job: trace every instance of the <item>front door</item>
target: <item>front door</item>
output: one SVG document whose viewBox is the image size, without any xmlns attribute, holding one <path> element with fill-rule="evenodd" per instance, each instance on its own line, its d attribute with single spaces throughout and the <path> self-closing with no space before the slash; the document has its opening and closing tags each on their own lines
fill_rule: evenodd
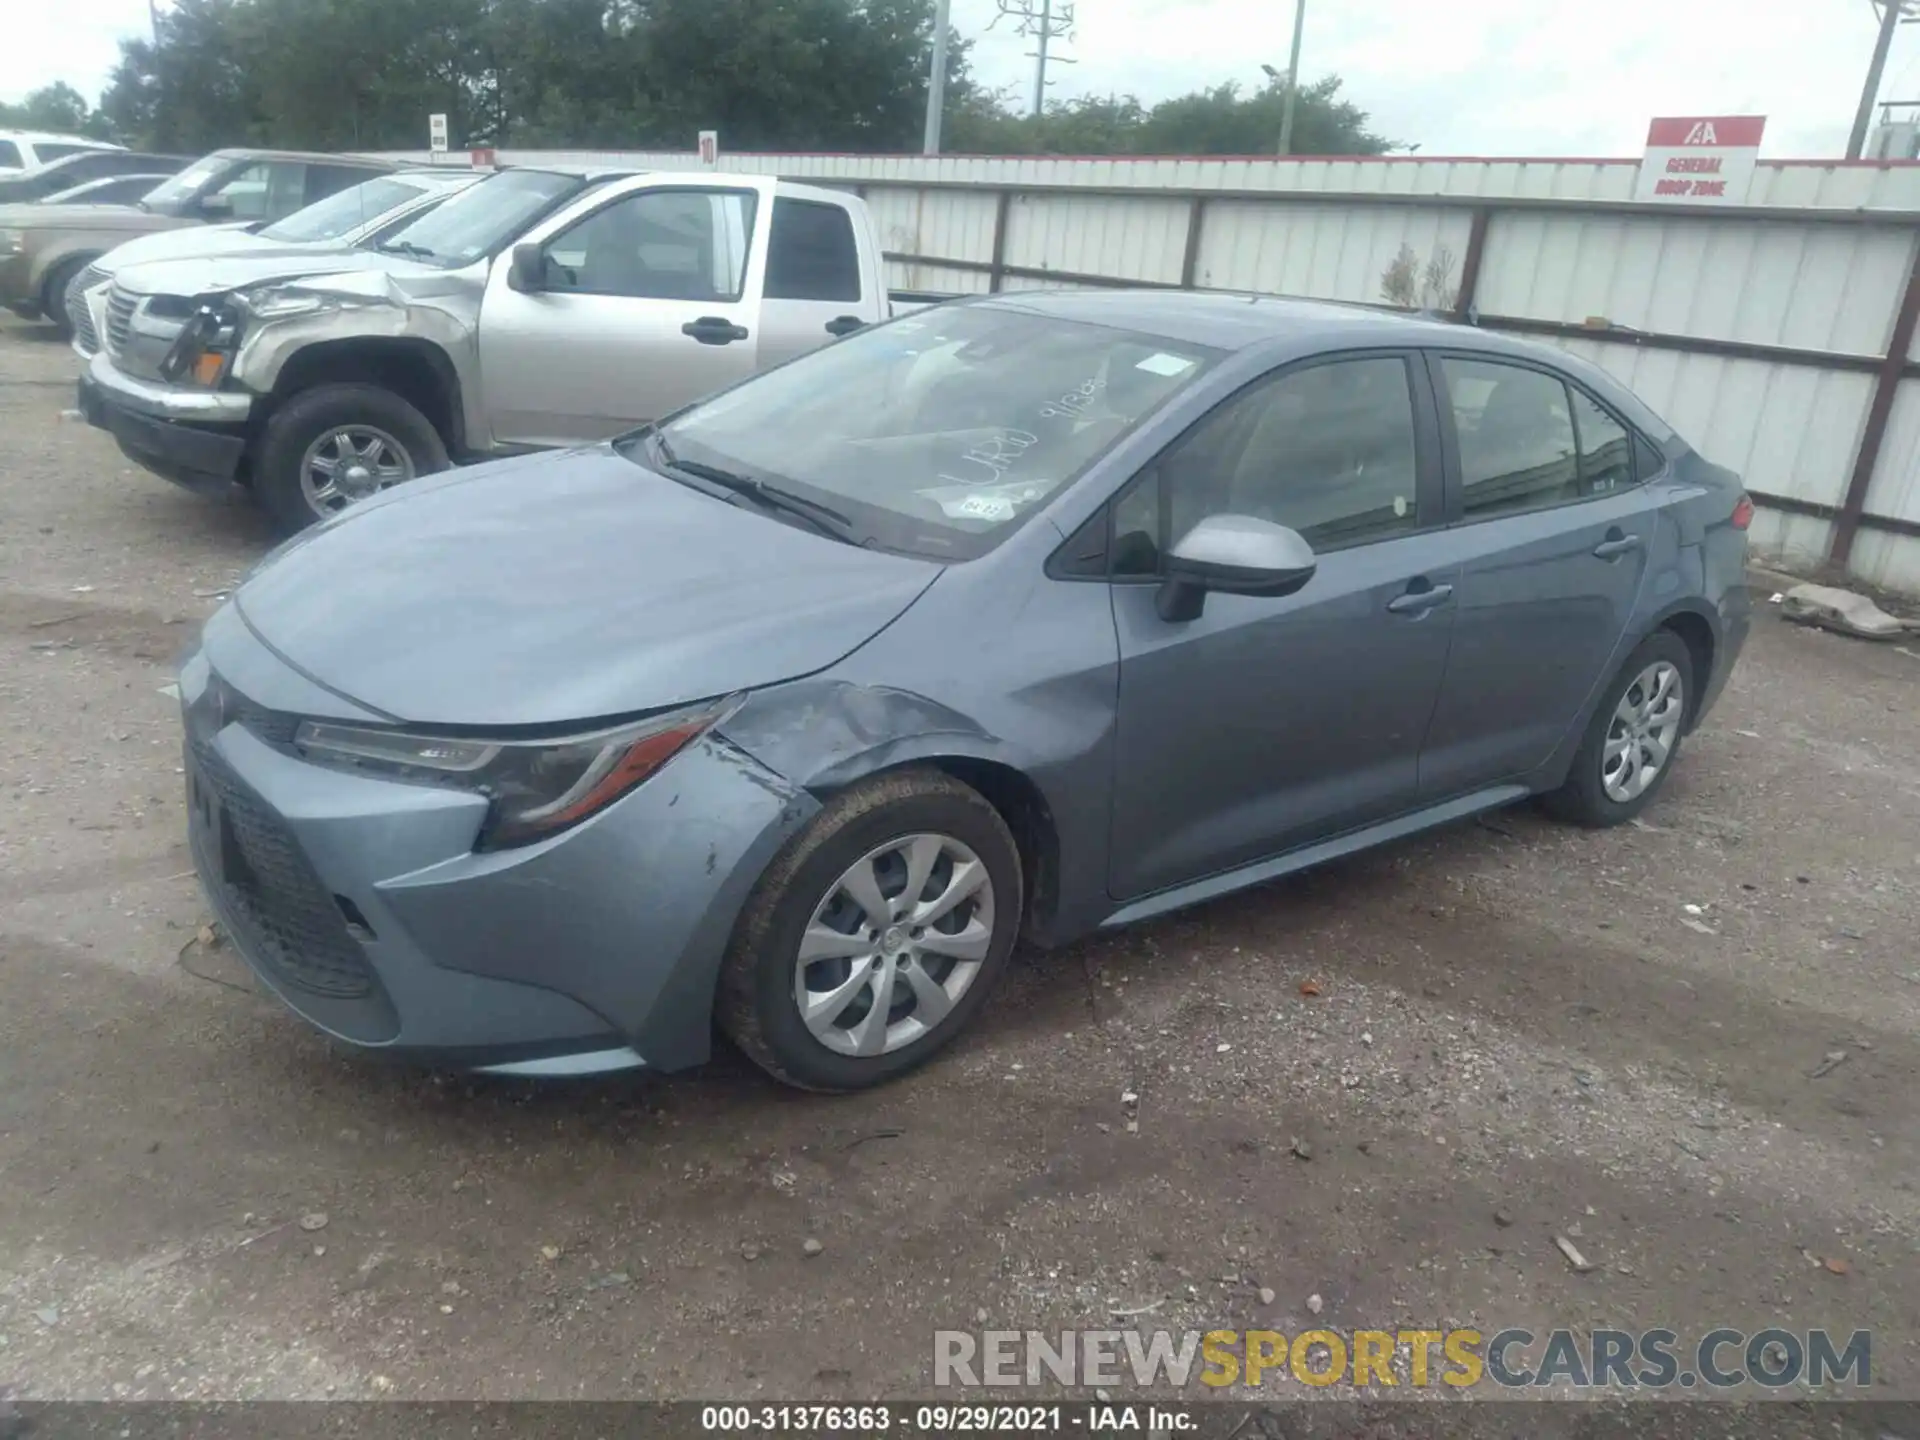
<svg viewBox="0 0 1920 1440">
<path fill-rule="evenodd" d="M 757 367 L 759 312 L 766 261 L 765 233 L 773 182 L 744 178 L 713 186 L 661 185 L 615 190 L 591 211 L 562 218 L 529 237 L 541 248 L 542 270 L 537 289 L 522 292 L 510 286 L 511 251 L 497 258 L 489 278 L 480 323 L 481 376 L 497 443 L 556 445 L 601 439 L 663 415 L 750 375 Z"/>
<path fill-rule="evenodd" d="M 1423 757 L 1422 792 L 1433 801 L 1519 777 L 1546 761 L 1617 663 L 1657 543 L 1658 503 L 1637 479 L 1631 434 L 1616 417 L 1553 371 L 1451 355 L 1433 361 L 1445 429 L 1453 434 L 1449 496 L 1457 523 L 1446 536 L 1449 558 L 1462 566 L 1451 658 Z"/>
<path fill-rule="evenodd" d="M 1116 500 L 1113 514 L 1113 603 L 1121 655 L 1110 886 L 1115 898 L 1132 899 L 1250 862 L 1412 808 L 1417 801 L 1419 752 L 1445 667 L 1457 570 L 1430 560 L 1442 506 L 1438 437 L 1427 379 L 1415 356 L 1371 353 L 1291 368 L 1239 392 L 1190 430 Z M 1166 545 L 1208 514 L 1247 514 L 1293 527 L 1315 548 L 1319 569 L 1303 589 L 1280 599 L 1210 593 L 1197 620 L 1169 623 L 1157 613 L 1155 580 Z"/>
</svg>

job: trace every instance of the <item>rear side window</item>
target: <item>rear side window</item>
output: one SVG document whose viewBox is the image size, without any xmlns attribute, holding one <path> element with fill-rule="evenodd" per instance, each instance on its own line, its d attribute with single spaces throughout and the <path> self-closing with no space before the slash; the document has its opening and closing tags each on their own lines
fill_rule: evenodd
<svg viewBox="0 0 1920 1440">
<path fill-rule="evenodd" d="M 1484 519 L 1572 502 L 1582 497 L 1575 432 L 1568 389 L 1561 381 L 1543 372 L 1502 364 L 1448 357 L 1441 362 L 1459 449 L 1464 514 L 1469 519 Z"/>
<path fill-rule="evenodd" d="M 855 302 L 861 298 L 858 249 L 849 213 L 838 205 L 781 198 L 775 198 L 765 290 L 766 298 Z"/>
<path fill-rule="evenodd" d="M 0 167 L 17 169 L 22 167 L 21 155 L 17 145 L 10 141 L 0 140 Z"/>
<path fill-rule="evenodd" d="M 1635 483 L 1632 438 L 1626 428 L 1582 392 L 1570 389 L 1578 450 L 1581 494 L 1592 496 L 1630 487 Z"/>
</svg>

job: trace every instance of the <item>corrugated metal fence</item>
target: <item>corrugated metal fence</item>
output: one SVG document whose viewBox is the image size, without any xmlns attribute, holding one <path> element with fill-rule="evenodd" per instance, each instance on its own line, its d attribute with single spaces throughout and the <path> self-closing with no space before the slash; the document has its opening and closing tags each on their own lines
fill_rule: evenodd
<svg viewBox="0 0 1920 1440">
<path fill-rule="evenodd" d="M 1047 286 L 1143 285 L 1244 290 L 1371 304 L 1402 303 L 1439 308 L 1488 328 L 1534 335 L 1586 356 L 1627 382 L 1709 458 L 1742 472 L 1762 509 L 1753 529 L 1756 547 L 1799 561 L 1830 559 L 1867 582 L 1920 593 L 1920 165 L 1763 163 L 1741 208 L 1633 204 L 1636 162 L 1553 160 L 1094 160 L 748 155 L 723 157 L 720 168 L 859 188 L 876 214 L 895 287 L 980 292 Z M 626 152 L 503 152 L 501 163 L 597 163 L 697 170 L 695 156 Z"/>
</svg>

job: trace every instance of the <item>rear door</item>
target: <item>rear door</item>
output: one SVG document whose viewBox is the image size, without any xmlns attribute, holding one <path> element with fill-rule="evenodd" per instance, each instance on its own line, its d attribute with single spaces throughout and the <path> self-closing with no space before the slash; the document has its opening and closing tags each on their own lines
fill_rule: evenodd
<svg viewBox="0 0 1920 1440">
<path fill-rule="evenodd" d="M 764 368 L 806 352 L 871 322 L 882 313 L 877 255 L 859 244 L 852 209 L 829 199 L 803 198 L 777 194 L 773 203 L 758 363 Z"/>
<path fill-rule="evenodd" d="M 1659 512 L 1648 490 L 1637 483 L 1631 431 L 1588 393 L 1549 367 L 1482 355 L 1446 354 L 1429 357 L 1446 438 L 1450 549 L 1461 567 L 1450 659 L 1421 762 L 1421 793 L 1432 801 L 1525 775 L 1548 758 L 1614 664 L 1648 571 Z"/>
<path fill-rule="evenodd" d="M 543 278 L 534 292 L 513 289 L 511 250 L 498 257 L 489 276 L 480 322 L 482 381 L 496 443 L 558 445 L 600 439 L 666 414 L 749 375 L 757 368 L 773 179 L 731 176 L 707 185 L 668 180 L 627 182 L 596 193 L 588 206 L 572 208 L 531 231 L 524 242 L 540 246 Z"/>
</svg>

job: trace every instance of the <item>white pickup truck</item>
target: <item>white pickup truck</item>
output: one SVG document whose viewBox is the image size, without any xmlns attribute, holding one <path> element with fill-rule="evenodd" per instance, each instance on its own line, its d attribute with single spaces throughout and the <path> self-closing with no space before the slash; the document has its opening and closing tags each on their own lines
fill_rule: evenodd
<svg viewBox="0 0 1920 1440">
<path fill-rule="evenodd" d="M 247 485 L 283 531 L 291 533 L 387 486 L 464 461 L 607 438 L 892 313 L 877 236 L 864 202 L 852 194 L 746 175 L 603 172 L 513 168 L 475 185 L 372 248 L 312 255 L 179 259 L 129 266 L 83 297 L 103 343 L 80 381 L 80 409 L 148 470 L 194 489 Z"/>
</svg>

